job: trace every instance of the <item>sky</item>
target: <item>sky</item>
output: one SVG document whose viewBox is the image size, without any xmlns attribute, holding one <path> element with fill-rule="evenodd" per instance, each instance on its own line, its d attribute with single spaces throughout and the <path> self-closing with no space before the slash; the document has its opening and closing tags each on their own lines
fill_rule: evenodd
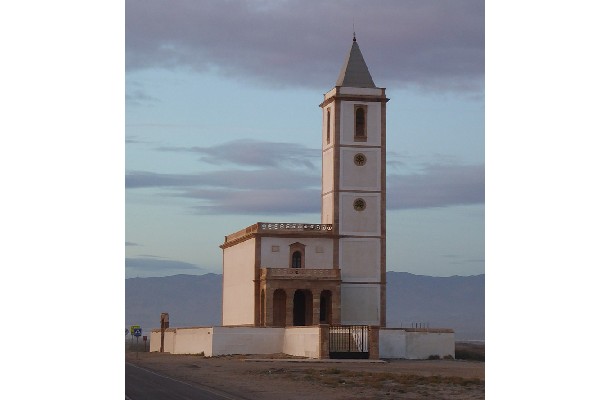
<svg viewBox="0 0 600 400">
<path fill-rule="evenodd" d="M 482 274 L 485 270 L 484 66 L 485 62 L 484 4 L 480 1 L 426 1 L 330 2 L 297 0 L 283 1 L 127 1 L 125 10 L 126 114 L 126 278 L 221 272 L 222 253 L 219 247 L 224 236 L 257 222 L 320 222 L 320 173 L 321 102 L 324 94 L 334 86 L 354 33 L 377 87 L 385 87 L 389 101 L 387 109 L 387 270 L 437 276 Z"/>
</svg>

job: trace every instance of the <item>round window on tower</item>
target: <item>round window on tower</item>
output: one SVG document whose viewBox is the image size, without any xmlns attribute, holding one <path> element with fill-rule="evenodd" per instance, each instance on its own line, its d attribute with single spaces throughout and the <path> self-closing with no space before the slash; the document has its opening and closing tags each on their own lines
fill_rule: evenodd
<svg viewBox="0 0 600 400">
<path fill-rule="evenodd" d="M 355 165 L 360 166 L 362 166 L 366 164 L 366 156 L 362 153 L 356 153 L 354 157 L 354 161 Z"/>
<path fill-rule="evenodd" d="M 366 203 L 364 199 L 360 198 L 359 198 L 355 200 L 353 205 L 355 210 L 359 211 L 363 211 L 366 207 Z"/>
</svg>

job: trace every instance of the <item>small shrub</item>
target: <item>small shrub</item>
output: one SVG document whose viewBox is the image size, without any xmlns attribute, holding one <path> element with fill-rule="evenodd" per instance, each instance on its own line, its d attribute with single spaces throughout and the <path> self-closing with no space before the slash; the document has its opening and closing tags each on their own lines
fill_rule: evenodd
<svg viewBox="0 0 600 400">
<path fill-rule="evenodd" d="M 456 350 L 455 353 L 455 358 L 457 359 L 468 360 L 481 361 L 485 361 L 485 355 L 478 352 L 466 350 Z"/>
<path fill-rule="evenodd" d="M 439 360 L 440 358 L 440 356 L 438 355 L 430 355 L 428 358 L 428 360 Z"/>
</svg>

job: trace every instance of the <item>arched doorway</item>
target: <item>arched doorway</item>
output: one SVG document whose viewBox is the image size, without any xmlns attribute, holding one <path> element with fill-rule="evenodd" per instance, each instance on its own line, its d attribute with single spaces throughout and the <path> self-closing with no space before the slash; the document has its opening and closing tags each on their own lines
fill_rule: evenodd
<svg viewBox="0 0 600 400">
<path fill-rule="evenodd" d="M 327 290 L 322 290 L 320 297 L 320 305 L 319 322 L 323 324 L 332 324 L 332 295 L 331 291 Z"/>
<path fill-rule="evenodd" d="M 309 326 L 313 324 L 312 311 L 312 295 L 311 291 L 307 290 L 296 290 L 294 294 L 293 309 L 293 326 Z"/>
<path fill-rule="evenodd" d="M 273 326 L 284 327 L 286 322 L 286 295 L 285 291 L 281 289 L 276 289 L 273 295 Z"/>
</svg>

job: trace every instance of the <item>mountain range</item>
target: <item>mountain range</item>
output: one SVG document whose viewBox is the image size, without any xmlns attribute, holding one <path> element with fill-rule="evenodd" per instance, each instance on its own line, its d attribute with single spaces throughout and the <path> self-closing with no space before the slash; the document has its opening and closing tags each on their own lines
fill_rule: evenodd
<svg viewBox="0 0 600 400">
<path fill-rule="evenodd" d="M 485 275 L 437 277 L 390 271 L 387 275 L 387 327 L 410 327 L 419 324 L 424 327 L 454 329 L 456 340 L 485 340 Z M 204 275 L 177 275 L 164 277 L 136 278 L 126 279 L 125 307 L 126 327 L 133 325 L 140 325 L 145 333 L 160 326 L 160 313 L 169 312 L 170 327 L 212 326 L 221 324 L 222 275 L 209 273 Z"/>
</svg>

